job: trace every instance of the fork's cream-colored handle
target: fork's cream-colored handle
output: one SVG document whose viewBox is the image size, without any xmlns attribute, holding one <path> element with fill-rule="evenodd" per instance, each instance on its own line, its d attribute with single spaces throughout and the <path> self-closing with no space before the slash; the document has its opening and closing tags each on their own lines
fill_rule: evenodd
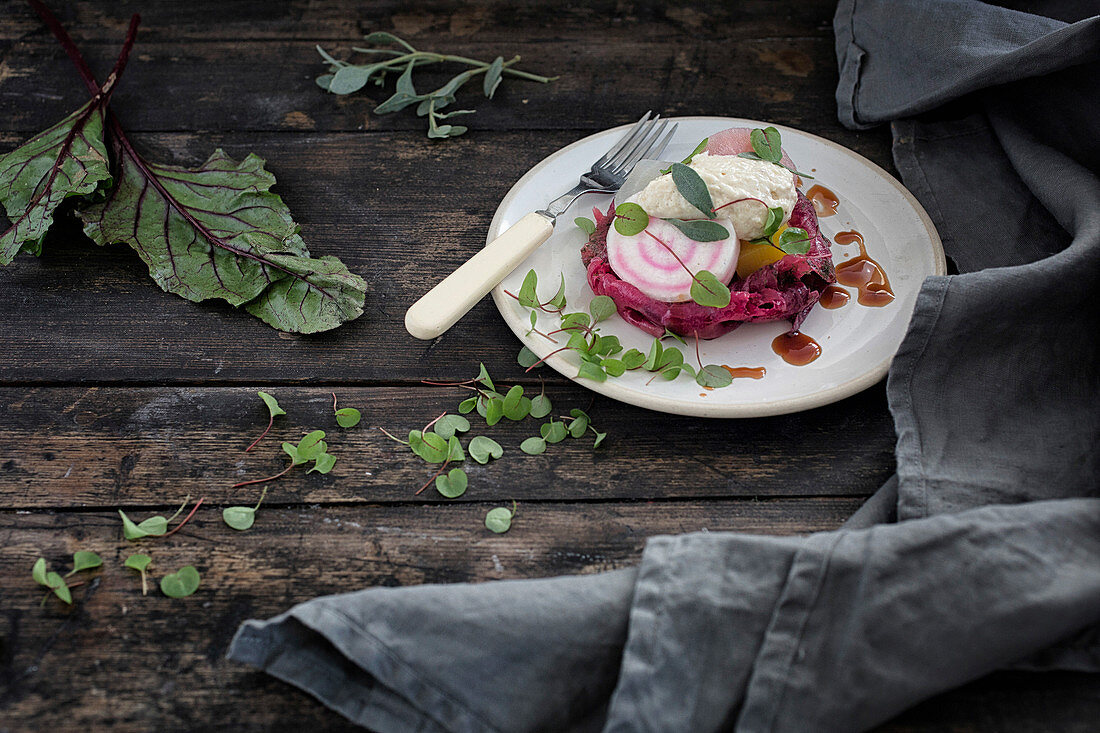
<svg viewBox="0 0 1100 733">
<path fill-rule="evenodd" d="M 408 332 L 417 339 L 430 340 L 445 332 L 464 315 L 552 234 L 554 223 L 547 216 L 533 212 L 523 217 L 438 284 L 409 308 L 405 317 L 405 325 Z"/>
</svg>

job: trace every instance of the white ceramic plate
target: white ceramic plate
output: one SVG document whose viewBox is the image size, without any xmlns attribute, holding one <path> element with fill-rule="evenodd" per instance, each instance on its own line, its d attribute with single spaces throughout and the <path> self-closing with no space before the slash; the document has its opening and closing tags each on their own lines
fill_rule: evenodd
<svg viewBox="0 0 1100 733">
<path fill-rule="evenodd" d="M 640 369 L 602 383 L 577 378 L 579 357 L 568 351 L 550 357 L 546 364 L 585 387 L 624 402 L 659 411 L 705 417 L 753 417 L 801 411 L 840 400 L 872 385 L 885 375 L 905 333 L 923 278 L 945 272 L 945 260 L 938 233 L 920 204 L 896 179 L 860 155 L 825 139 L 776 124 L 782 135 L 783 146 L 800 169 L 816 177 L 802 188 L 818 183 L 839 195 L 838 214 L 820 219 L 821 231 L 832 240 L 837 232 L 854 229 L 864 236 L 869 255 L 883 265 L 894 291 L 896 300 L 881 308 L 859 306 L 852 288 L 849 304 L 831 311 L 816 306 L 799 329 L 822 345 L 821 357 L 800 368 L 786 363 L 770 348 L 773 338 L 789 329 L 789 321 L 747 324 L 724 336 L 701 343 L 702 363 L 767 368 L 763 379 L 738 378 L 728 387 L 706 391 L 687 375 L 646 384 L 653 375 Z M 517 293 L 528 270 L 538 273 L 540 297 L 551 298 L 564 274 L 569 311 L 586 311 L 592 296 L 579 252 L 587 236 L 572 223 L 577 215 L 591 218 L 594 205 L 606 209 L 611 196 L 588 193 L 558 220 L 554 234 L 492 292 L 501 315 L 523 343 L 541 358 L 558 347 L 530 330 L 529 312 L 504 292 Z M 629 129 L 628 125 L 591 135 L 548 156 L 520 179 L 502 200 L 489 227 L 489 242 L 524 215 L 542 207 L 566 190 Z M 722 117 L 677 117 L 678 133 L 661 158 L 675 161 L 686 157 L 701 139 L 728 127 L 764 127 L 773 123 Z M 636 348 L 647 354 L 653 338 L 615 315 L 600 324 L 601 335 L 617 335 L 625 349 Z M 833 244 L 834 264 L 858 255 L 858 246 Z M 547 332 L 558 327 L 557 315 L 540 314 L 538 329 Z M 684 360 L 694 362 L 694 344 L 689 342 Z"/>
</svg>

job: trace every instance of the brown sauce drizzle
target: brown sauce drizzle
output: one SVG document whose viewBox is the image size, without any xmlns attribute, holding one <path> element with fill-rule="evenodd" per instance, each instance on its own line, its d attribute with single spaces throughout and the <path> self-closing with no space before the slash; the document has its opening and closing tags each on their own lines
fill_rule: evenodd
<svg viewBox="0 0 1100 733">
<path fill-rule="evenodd" d="M 886 273 L 878 263 L 868 255 L 862 235 L 855 230 L 840 232 L 834 236 L 834 242 L 843 245 L 857 243 L 860 249 L 860 255 L 835 266 L 837 279 L 840 284 L 858 288 L 858 300 L 861 305 L 873 307 L 882 307 L 893 301 L 894 295 Z"/>
<path fill-rule="evenodd" d="M 798 331 L 794 331 L 778 335 L 772 342 L 772 350 L 786 362 L 795 366 L 807 365 L 819 357 L 821 353 L 821 347 L 814 339 Z"/>
<path fill-rule="evenodd" d="M 730 374 L 731 378 L 743 378 L 760 379 L 764 377 L 767 370 L 763 367 L 731 367 L 727 365 L 721 365 Z"/>
<path fill-rule="evenodd" d="M 849 293 L 844 289 L 834 285 L 829 285 L 824 289 L 819 300 L 821 307 L 828 309 L 836 309 L 842 307 L 847 304 L 850 299 Z"/>
<path fill-rule="evenodd" d="M 818 216 L 823 217 L 834 216 L 837 212 L 837 207 L 840 203 L 839 198 L 833 191 L 820 185 L 814 185 L 806 193 L 807 198 L 813 203 Z"/>
</svg>

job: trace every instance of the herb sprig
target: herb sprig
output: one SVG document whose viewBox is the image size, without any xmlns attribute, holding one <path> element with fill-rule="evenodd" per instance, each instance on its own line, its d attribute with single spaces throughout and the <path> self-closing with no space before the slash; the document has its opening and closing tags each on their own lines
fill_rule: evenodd
<svg viewBox="0 0 1100 733">
<path fill-rule="evenodd" d="M 344 95 L 358 91 L 372 81 L 378 86 L 383 86 L 387 74 L 400 73 L 396 81 L 394 94 L 374 108 L 374 114 L 394 113 L 415 104 L 418 117 L 428 117 L 428 138 L 442 139 L 459 136 L 467 132 L 468 127 L 443 121 L 457 116 L 473 114 L 476 110 L 464 109 L 442 112 L 455 101 L 457 91 L 469 81 L 483 74 L 482 90 L 486 98 L 491 100 L 505 75 L 546 84 L 558 78 L 539 75 L 513 68 L 520 59 L 518 55 L 506 61 L 501 55 L 489 62 L 455 55 L 421 51 L 392 33 L 374 32 L 364 37 L 367 44 L 395 45 L 400 48 L 353 47 L 354 52 L 374 55 L 377 60 L 366 64 L 354 64 L 336 59 L 318 45 L 317 51 L 329 65 L 329 73 L 320 76 L 315 80 L 321 88 L 335 94 Z M 438 63 L 455 63 L 470 66 L 433 91 L 423 93 L 417 92 L 413 79 L 414 69 Z"/>
</svg>

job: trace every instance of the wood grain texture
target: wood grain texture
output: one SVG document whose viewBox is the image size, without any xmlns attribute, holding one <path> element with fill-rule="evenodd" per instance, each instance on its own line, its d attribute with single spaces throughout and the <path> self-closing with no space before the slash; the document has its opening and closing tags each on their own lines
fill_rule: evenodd
<svg viewBox="0 0 1100 733">
<path fill-rule="evenodd" d="M 307 430 L 321 428 L 338 463 L 329 475 L 307 474 L 304 466 L 269 486 L 268 503 L 440 501 L 434 487 L 413 495 L 437 470 L 382 434 L 379 426 L 402 438 L 447 410 L 455 413 L 463 389 L 422 387 L 338 388 L 339 405 L 360 408 L 364 417 L 359 427 L 343 430 L 334 423 L 331 392 L 323 388 L 264 388 L 275 395 L 289 416 L 278 418 L 269 436 L 249 454 L 242 451 L 268 424 L 268 412 L 252 388 L 47 389 L 0 389 L 0 506 L 14 508 L 116 508 L 178 505 L 187 494 L 218 504 L 248 501 L 261 487 L 230 488 L 234 483 L 279 473 L 289 460 L 279 447 L 283 440 L 297 441 Z M 596 426 L 610 436 L 598 450 L 592 450 L 593 434 L 553 445 L 541 456 L 526 456 L 517 446 L 546 420 L 504 421 L 490 428 L 475 412 L 469 416 L 472 428 L 461 440 L 464 447 L 475 434 L 493 437 L 505 447 L 505 456 L 482 467 L 469 458 L 463 465 L 470 478 L 470 489 L 459 501 L 507 500 L 534 501 L 803 496 L 868 496 L 893 472 L 893 440 L 880 391 L 872 390 L 835 406 L 800 414 L 751 420 L 711 421 L 662 414 L 597 399 L 580 387 L 555 384 L 547 393 L 560 416 L 574 407 L 587 408 Z"/>
</svg>

